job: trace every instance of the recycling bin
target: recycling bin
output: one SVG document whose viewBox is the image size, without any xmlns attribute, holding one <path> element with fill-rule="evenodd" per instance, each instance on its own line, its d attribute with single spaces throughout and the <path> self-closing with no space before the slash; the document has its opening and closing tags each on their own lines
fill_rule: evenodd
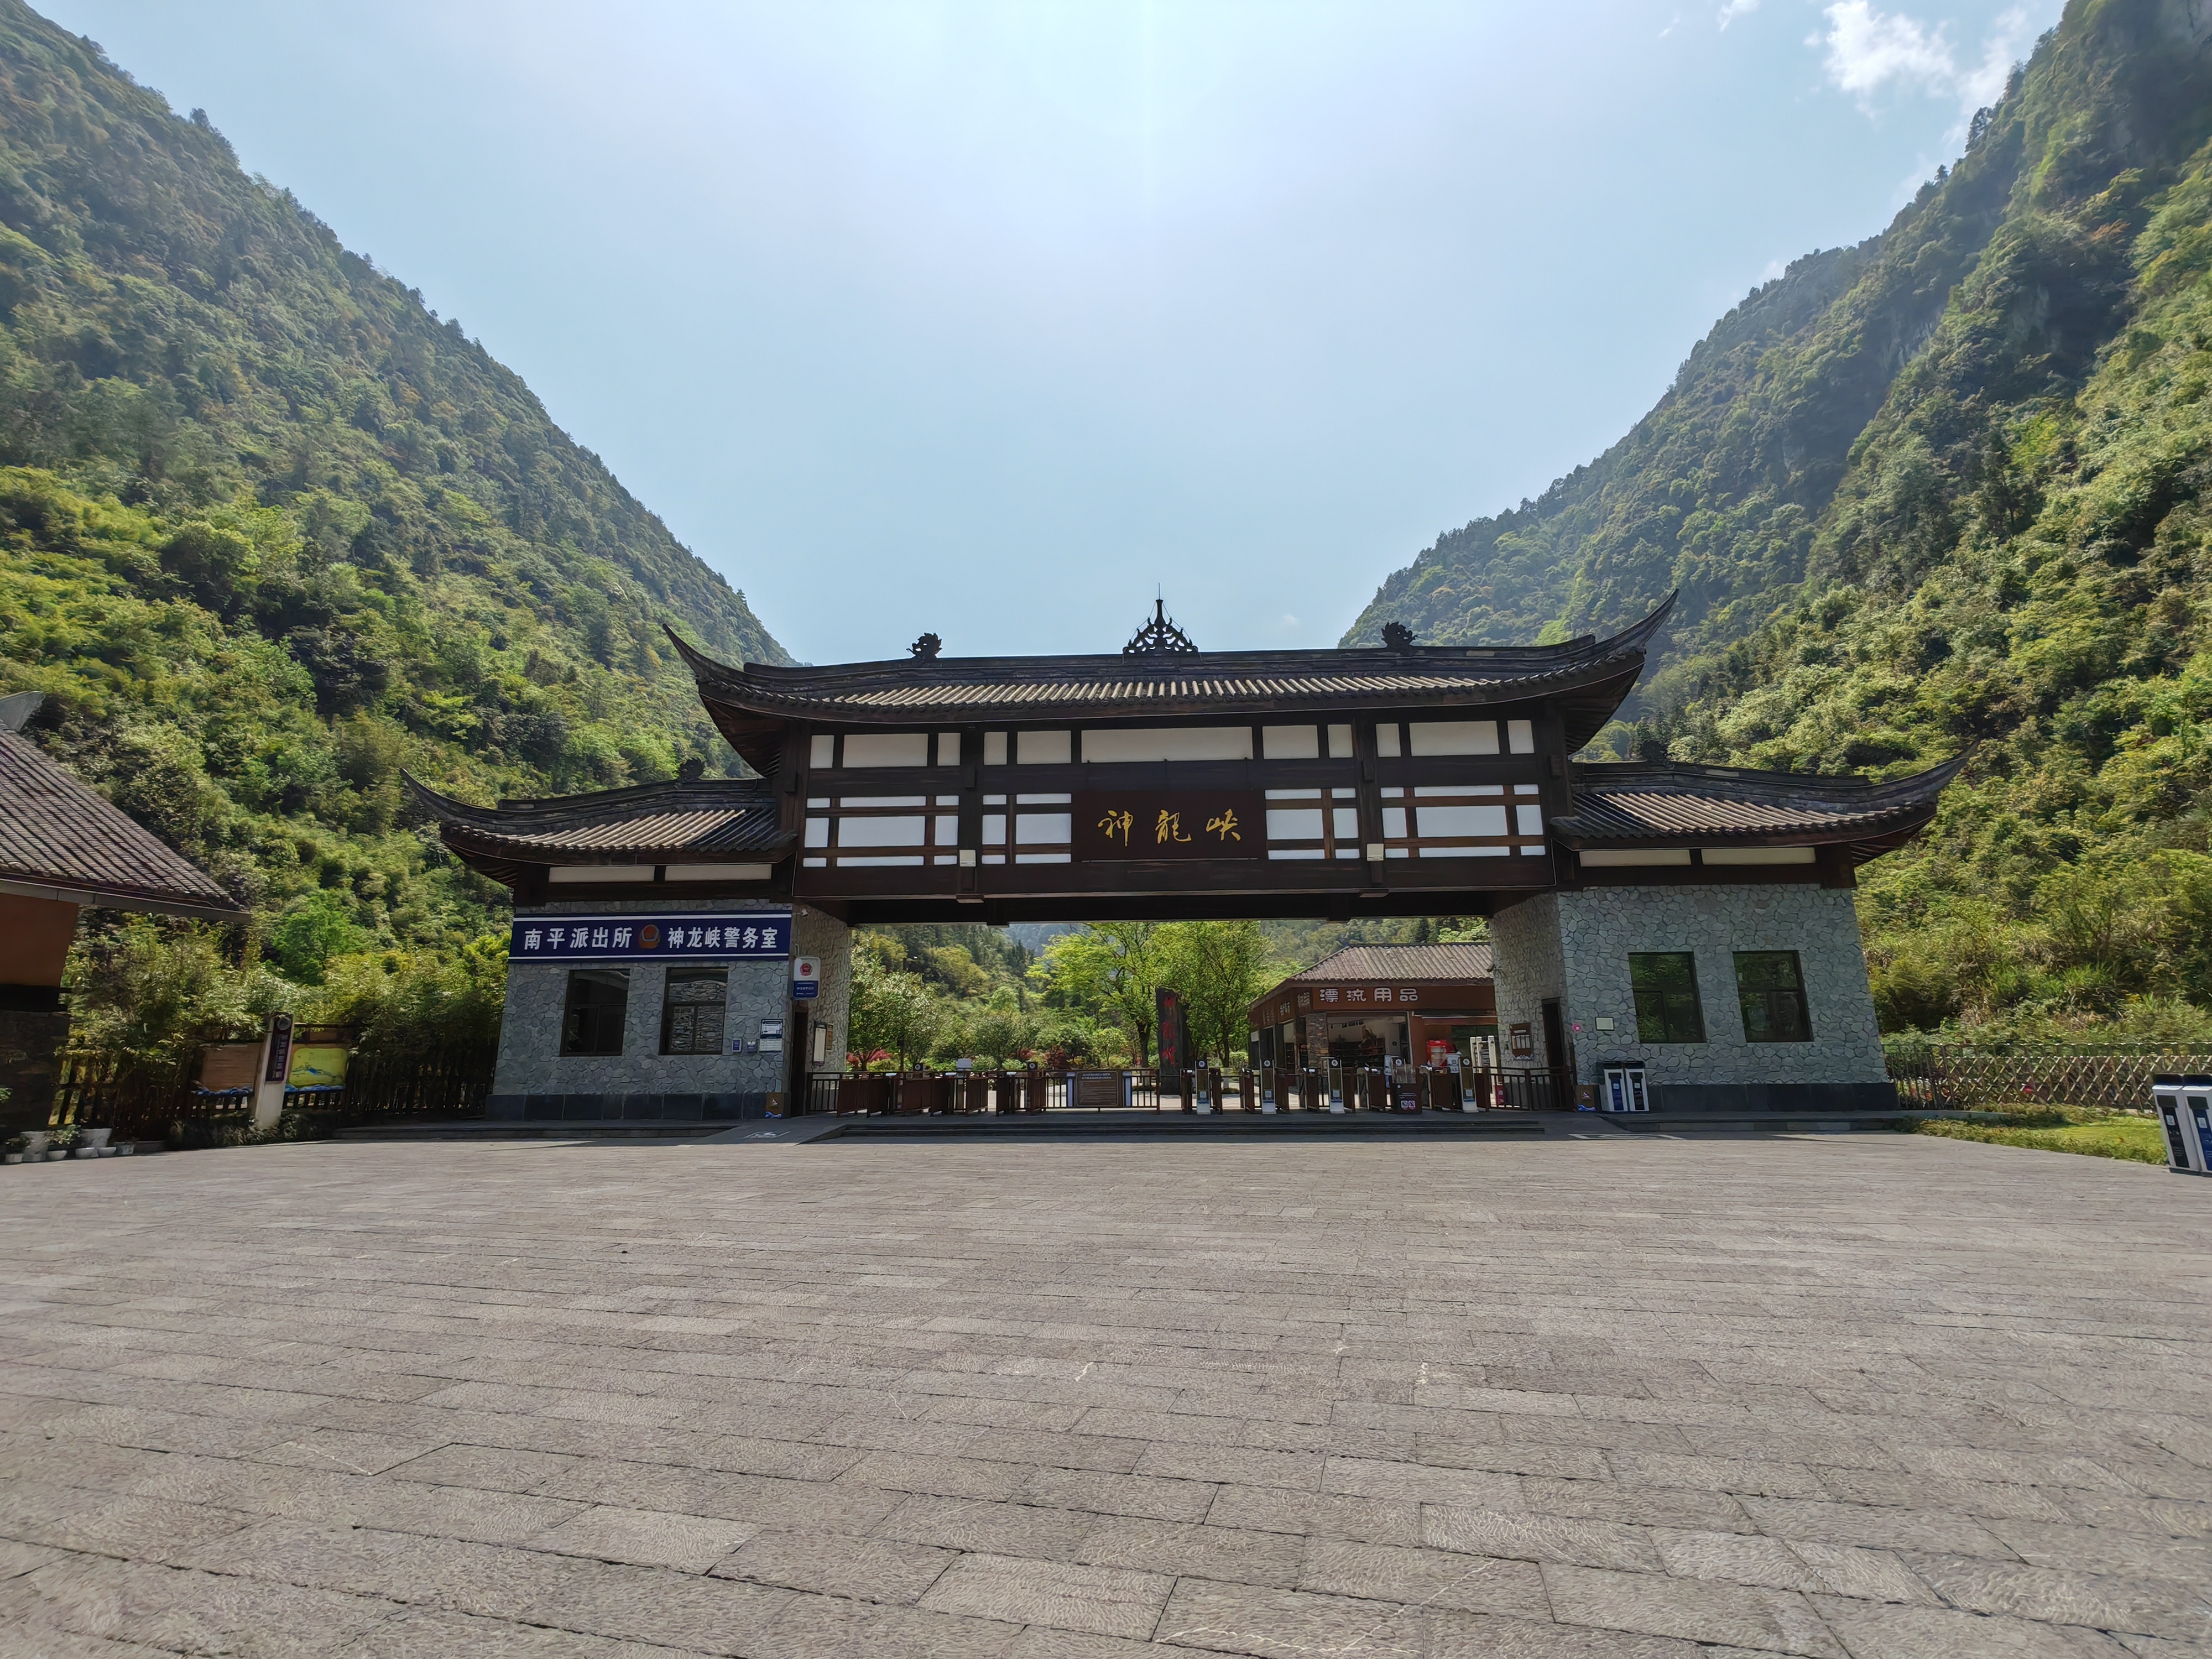
<svg viewBox="0 0 2212 1659">
<path fill-rule="evenodd" d="M 2154 1079 L 2154 1101 L 2169 1155 L 2169 1169 L 2176 1172 L 2212 1176 L 2212 1075 L 2160 1075 Z"/>
<path fill-rule="evenodd" d="M 1625 1064 L 1604 1066 L 1598 1103 L 1600 1110 L 1613 1113 L 1648 1112 L 1650 1109 L 1645 1069 L 1641 1064 Z"/>
</svg>

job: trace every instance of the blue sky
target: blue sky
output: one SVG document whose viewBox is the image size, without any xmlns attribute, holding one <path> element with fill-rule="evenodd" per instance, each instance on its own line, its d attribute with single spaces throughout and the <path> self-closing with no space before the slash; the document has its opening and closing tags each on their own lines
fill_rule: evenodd
<svg viewBox="0 0 2212 1659">
<path fill-rule="evenodd" d="M 268 175 L 526 378 L 557 420 L 747 596 L 788 648 L 815 662 L 897 654 L 926 628 L 952 653 L 1117 649 L 1164 586 L 1171 612 L 1210 648 L 1333 644 L 1380 581 L 1443 531 L 1532 495 L 1621 435 L 1718 315 L 1797 254 L 1873 234 L 1960 142 L 1966 119 L 2058 14 L 2057 0 L 1729 0 L 1557 5 L 1236 3 L 996 4 L 513 0 L 46 0 L 42 8 L 184 110 L 204 106 L 251 169 Z"/>
</svg>

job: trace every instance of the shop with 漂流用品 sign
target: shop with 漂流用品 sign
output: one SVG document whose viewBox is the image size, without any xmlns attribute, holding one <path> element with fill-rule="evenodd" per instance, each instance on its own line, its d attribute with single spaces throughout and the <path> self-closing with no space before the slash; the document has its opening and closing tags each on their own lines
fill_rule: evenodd
<svg viewBox="0 0 2212 1659">
<path fill-rule="evenodd" d="M 1498 1064 L 1494 981 L 1490 946 L 1479 943 L 1348 946 L 1273 988 L 1249 1009 L 1250 1052 L 1255 1065 L 1318 1066 L 1332 1060 L 1346 1064 L 1442 1064 L 1449 1055 L 1477 1067 Z"/>
</svg>

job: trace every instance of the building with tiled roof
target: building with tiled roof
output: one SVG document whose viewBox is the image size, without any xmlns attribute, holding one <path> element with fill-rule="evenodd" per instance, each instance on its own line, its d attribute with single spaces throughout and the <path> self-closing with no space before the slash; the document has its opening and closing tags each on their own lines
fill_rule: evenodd
<svg viewBox="0 0 2212 1659">
<path fill-rule="evenodd" d="M 82 908 L 90 906 L 228 921 L 242 918 L 246 911 L 207 875 L 21 735 L 21 728 L 45 701 L 40 693 L 19 693 L 0 701 L 0 1087 L 9 1091 L 0 1120 L 13 1127 L 41 1127 L 46 1120 L 68 1023 L 59 987 Z"/>
<path fill-rule="evenodd" d="M 1249 1012 L 1252 1054 L 1255 1065 L 1308 1066 L 1328 1058 L 1352 1062 L 1382 1060 L 1424 1064 L 1449 1053 L 1474 1066 L 1498 1064 L 1493 958 L 1486 942 L 1399 945 L 1356 944 L 1340 948 L 1304 970 L 1291 975 L 1255 1001 Z"/>
<path fill-rule="evenodd" d="M 853 923 L 1490 916 L 1495 973 L 1474 973 L 1474 946 L 1449 963 L 1349 955 L 1277 990 L 1253 1020 L 1262 1043 L 1326 1054 L 1345 1045 L 1423 1060 L 1432 1040 L 1472 1057 L 1474 1029 L 1495 1011 L 1498 1058 L 1591 1088 L 1632 1068 L 1661 1101 L 1696 1097 L 1762 1107 L 1775 1087 L 1808 1104 L 1854 1109 L 1887 1088 L 1851 901 L 1856 868 L 1923 830 L 1962 758 L 1899 781 L 1799 776 L 1722 767 L 1576 761 L 1633 691 L 1673 600 L 1615 634 L 1534 646 L 1422 646 L 1400 628 L 1373 646 L 1322 651 L 1202 652 L 1159 605 L 1118 654 L 950 657 L 925 633 L 905 659 L 801 667 L 715 661 L 678 640 L 707 714 L 755 775 L 479 807 L 416 786 L 455 856 L 514 891 L 518 932 L 498 1101 L 662 1099 L 657 1090 L 801 1088 L 810 1065 L 837 1066 L 845 1029 L 836 985 Z M 822 996 L 787 1000 L 768 969 L 626 966 L 720 949 L 762 936 L 819 945 Z M 787 1021 L 813 1060 L 675 1064 L 703 1030 L 758 1030 L 778 1054 Z M 1445 983 L 1471 988 L 1439 1016 L 1424 999 Z"/>
</svg>

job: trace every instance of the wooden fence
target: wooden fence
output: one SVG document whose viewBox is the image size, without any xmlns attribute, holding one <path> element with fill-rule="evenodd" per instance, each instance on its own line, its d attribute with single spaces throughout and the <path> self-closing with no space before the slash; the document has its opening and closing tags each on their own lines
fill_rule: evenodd
<svg viewBox="0 0 2212 1659">
<path fill-rule="evenodd" d="M 1934 1109 L 1990 1109 L 2039 1106 L 2069 1106 L 2148 1112 L 2151 1109 L 2151 1079 L 2157 1075 L 2212 1074 L 2212 1054 L 2118 1045 L 2059 1050 L 1996 1050 L 1939 1044 L 1921 1060 L 1893 1060 L 1889 1071 L 1903 1103 Z"/>
<path fill-rule="evenodd" d="M 286 1089 L 285 1105 L 289 1133 L 325 1133 L 333 1128 L 408 1119 L 447 1119 L 480 1115 L 493 1082 L 497 1046 L 483 1042 L 355 1053 L 343 1085 Z M 238 1144 L 252 1135 L 253 1092 L 250 1088 L 210 1092 L 196 1086 L 188 1066 L 118 1071 L 115 1065 L 82 1054 L 66 1055 L 49 1121 L 54 1126 L 111 1127 L 117 1140 L 160 1140 L 182 1146 Z"/>
</svg>

